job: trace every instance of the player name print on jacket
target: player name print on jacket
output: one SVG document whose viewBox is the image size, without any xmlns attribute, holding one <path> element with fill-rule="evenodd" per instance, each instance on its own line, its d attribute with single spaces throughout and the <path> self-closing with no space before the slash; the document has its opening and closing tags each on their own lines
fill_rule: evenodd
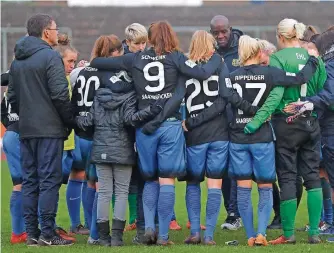
<svg viewBox="0 0 334 253">
<path fill-rule="evenodd" d="M 235 81 L 243 80 L 246 81 L 254 81 L 252 80 L 257 81 L 263 80 L 265 79 L 264 75 L 238 75 L 240 76 L 235 76 Z"/>
</svg>

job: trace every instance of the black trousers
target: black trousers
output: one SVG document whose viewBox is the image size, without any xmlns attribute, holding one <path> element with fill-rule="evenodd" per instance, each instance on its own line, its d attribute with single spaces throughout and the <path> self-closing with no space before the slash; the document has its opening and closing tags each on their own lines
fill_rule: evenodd
<svg viewBox="0 0 334 253">
<path fill-rule="evenodd" d="M 281 201 L 295 199 L 297 191 L 297 176 L 298 174 L 302 176 L 306 190 L 317 188 L 321 188 L 321 184 L 319 175 L 320 153 L 320 129 L 318 121 L 316 118 L 309 116 L 307 117 L 300 117 L 291 124 L 287 124 L 284 117 L 274 117 L 272 121 L 275 133 L 277 138 L 276 145 L 276 167 L 279 185 L 281 191 L 280 193 Z"/>
<path fill-rule="evenodd" d="M 280 196 L 280 192 L 278 187 L 276 183 L 273 183 L 273 208 L 275 215 L 276 216 L 280 216 L 280 200 L 281 202 Z M 298 175 L 297 178 L 296 184 L 297 192 L 296 190 L 297 204 L 297 209 L 299 205 L 302 197 L 303 191 L 303 181 L 302 177 Z"/>
<path fill-rule="evenodd" d="M 38 227 L 39 223 L 38 218 L 38 212 L 40 216 L 40 223 L 41 233 L 44 238 L 48 239 L 54 236 L 55 219 L 57 210 L 57 205 L 59 197 L 59 191 L 62 181 L 62 155 L 64 143 L 64 139 L 45 138 L 22 139 L 20 147 L 23 181 L 22 187 L 24 215 L 26 230 L 29 237 L 35 238 L 39 236 L 39 231 Z"/>
</svg>

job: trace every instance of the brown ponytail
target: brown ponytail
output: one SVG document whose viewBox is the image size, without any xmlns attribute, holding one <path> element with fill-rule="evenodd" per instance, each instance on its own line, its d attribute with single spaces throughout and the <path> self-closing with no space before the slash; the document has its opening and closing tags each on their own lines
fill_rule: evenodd
<svg viewBox="0 0 334 253">
<path fill-rule="evenodd" d="M 115 51 L 119 51 L 123 50 L 122 42 L 121 41 L 117 36 L 112 34 L 113 35 L 103 35 L 98 38 L 95 42 L 91 55 L 91 62 L 94 58 L 99 57 L 108 57 Z"/>
</svg>

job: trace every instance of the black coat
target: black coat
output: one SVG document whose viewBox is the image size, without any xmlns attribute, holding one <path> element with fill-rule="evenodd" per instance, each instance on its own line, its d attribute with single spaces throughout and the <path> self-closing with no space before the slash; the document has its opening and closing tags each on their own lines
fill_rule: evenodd
<svg viewBox="0 0 334 253">
<path fill-rule="evenodd" d="M 54 51 L 46 42 L 41 39 L 36 37 L 28 36 L 18 41 L 15 47 L 15 59 L 12 63 L 9 73 L 9 84 L 7 97 L 9 102 L 17 111 L 20 117 L 19 126 L 20 138 L 66 138 L 68 132 L 66 127 L 74 124 L 68 88 L 68 82 L 66 78 L 64 67 L 61 57 L 58 52 Z"/>
<path fill-rule="evenodd" d="M 108 163 L 130 165 L 134 165 L 137 163 L 136 159 L 134 146 L 135 140 L 135 131 L 134 127 L 138 127 L 141 124 L 151 119 L 160 112 L 163 106 L 157 103 L 142 110 L 137 112 L 137 102 L 135 90 L 126 93 L 122 92 L 117 86 L 117 83 L 97 90 L 95 95 L 94 102 L 87 116 L 78 116 L 76 119 L 78 126 L 83 129 L 90 126 L 94 125 L 93 145 L 91 155 L 91 159 L 93 163 Z"/>
</svg>

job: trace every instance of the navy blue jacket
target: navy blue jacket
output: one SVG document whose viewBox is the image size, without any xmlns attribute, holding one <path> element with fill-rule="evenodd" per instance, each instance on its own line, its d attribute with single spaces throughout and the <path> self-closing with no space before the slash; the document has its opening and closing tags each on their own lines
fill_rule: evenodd
<svg viewBox="0 0 334 253">
<path fill-rule="evenodd" d="M 322 90 L 316 95 L 311 97 L 307 97 L 306 100 L 311 101 L 314 105 L 317 110 L 320 120 L 320 124 L 322 136 L 334 135 L 334 44 L 329 51 L 323 56 L 323 61 L 324 59 L 327 75 L 327 79 Z"/>
<path fill-rule="evenodd" d="M 68 132 L 67 126 L 73 126 L 75 123 L 72 113 L 68 87 L 68 82 L 66 78 L 64 67 L 60 54 L 51 48 L 51 46 L 41 39 L 36 37 L 29 36 L 21 39 L 16 43 L 15 50 L 15 59 L 12 63 L 9 73 L 9 83 L 7 97 L 8 101 L 17 111 L 20 117 L 19 126 L 20 138 L 67 138 Z"/>
<path fill-rule="evenodd" d="M 327 79 L 322 90 L 316 95 L 311 97 L 307 97 L 306 100 L 311 101 L 314 105 L 316 109 L 324 110 L 328 108 L 334 109 L 334 45 L 333 47 L 333 51 L 323 57 L 327 74 Z"/>
<path fill-rule="evenodd" d="M 226 48 L 217 48 L 217 53 L 223 57 L 226 64 L 230 72 L 230 73 L 236 70 L 239 66 L 238 46 L 240 36 L 242 36 L 243 32 L 239 30 L 235 29 L 232 29 L 231 35 L 228 44 Z"/>
</svg>

